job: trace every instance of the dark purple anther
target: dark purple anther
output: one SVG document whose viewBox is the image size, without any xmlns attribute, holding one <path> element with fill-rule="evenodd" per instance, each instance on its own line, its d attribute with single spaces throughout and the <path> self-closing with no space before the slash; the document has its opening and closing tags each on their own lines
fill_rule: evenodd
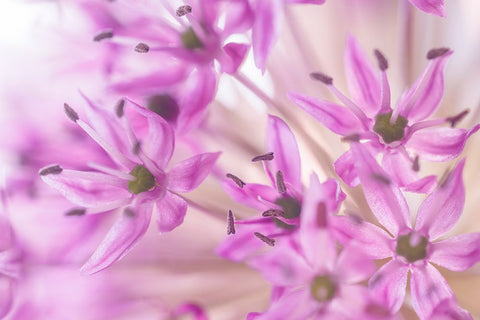
<svg viewBox="0 0 480 320">
<path fill-rule="evenodd" d="M 275 244 L 275 240 L 264 235 L 258 232 L 254 232 L 254 235 L 259 239 L 264 242 L 268 245 L 270 246 L 274 246 Z"/>
<path fill-rule="evenodd" d="M 79 120 L 79 117 L 76 111 L 72 108 L 66 103 L 64 103 L 64 110 L 67 116 L 71 121 L 76 122 Z"/>
<path fill-rule="evenodd" d="M 329 76 L 319 72 L 312 72 L 314 73 L 310 73 L 310 77 L 314 80 L 320 81 L 321 82 L 327 85 L 332 85 L 333 81 L 333 78 Z"/>
<path fill-rule="evenodd" d="M 274 153 L 272 152 L 268 152 L 270 153 L 263 154 L 255 157 L 251 160 L 252 162 L 263 161 L 270 161 L 274 159 Z"/>
<path fill-rule="evenodd" d="M 246 185 L 246 183 L 241 180 L 241 179 L 234 175 L 227 172 L 226 177 L 232 180 L 239 188 L 244 188 L 242 187 Z"/>
<path fill-rule="evenodd" d="M 234 234 L 236 233 L 235 228 L 235 221 L 233 213 L 231 210 L 229 210 L 227 220 L 227 235 Z"/>
<path fill-rule="evenodd" d="M 39 174 L 40 176 L 44 176 L 52 174 L 60 174 L 63 170 L 63 168 L 61 166 L 57 165 L 53 165 L 40 169 Z"/>
</svg>

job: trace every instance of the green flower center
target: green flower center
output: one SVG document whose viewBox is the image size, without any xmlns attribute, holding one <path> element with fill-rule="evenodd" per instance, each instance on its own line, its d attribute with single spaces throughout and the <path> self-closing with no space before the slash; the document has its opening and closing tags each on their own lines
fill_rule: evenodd
<svg viewBox="0 0 480 320">
<path fill-rule="evenodd" d="M 202 48 L 205 46 L 203 44 L 196 34 L 192 27 L 189 27 L 188 29 L 181 34 L 181 41 L 183 45 L 186 49 L 192 50 Z"/>
<path fill-rule="evenodd" d="M 316 300 L 320 302 L 324 302 L 329 301 L 333 299 L 337 290 L 337 287 L 334 281 L 330 277 L 325 275 L 316 276 L 313 280 L 310 286 L 310 290 L 312 297 Z"/>
<path fill-rule="evenodd" d="M 152 174 L 148 169 L 141 165 L 137 165 L 131 170 L 130 175 L 134 176 L 136 180 L 129 181 L 127 186 L 129 191 L 133 194 L 138 194 L 149 190 L 153 188 L 156 184 L 155 178 Z"/>
<path fill-rule="evenodd" d="M 404 117 L 399 114 L 394 124 L 390 123 L 392 112 L 387 113 L 383 113 L 376 116 L 375 123 L 373 130 L 380 136 L 381 136 L 384 142 L 388 144 L 395 141 L 399 141 L 403 139 L 408 120 Z"/>
<path fill-rule="evenodd" d="M 287 219 L 291 219 L 299 217 L 301 212 L 301 206 L 300 202 L 296 199 L 292 197 L 288 196 L 284 197 L 280 197 L 275 200 L 275 204 L 279 205 L 284 213 L 283 217 Z"/>
<path fill-rule="evenodd" d="M 413 234 L 413 233 L 406 234 L 408 235 L 399 236 L 397 240 L 396 253 L 406 258 L 408 262 L 412 263 L 419 260 L 425 259 L 427 255 L 427 251 L 428 239 L 425 237 Z"/>
<path fill-rule="evenodd" d="M 148 99 L 147 105 L 148 109 L 156 113 L 166 120 L 170 122 L 174 122 L 177 118 L 179 113 L 179 107 L 175 99 L 168 94 L 160 94 L 156 95 L 151 95 Z"/>
</svg>

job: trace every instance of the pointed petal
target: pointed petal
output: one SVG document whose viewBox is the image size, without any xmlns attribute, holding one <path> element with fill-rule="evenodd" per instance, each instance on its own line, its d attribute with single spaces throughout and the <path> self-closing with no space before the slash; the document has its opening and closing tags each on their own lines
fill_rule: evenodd
<svg viewBox="0 0 480 320">
<path fill-rule="evenodd" d="M 58 174 L 41 175 L 42 180 L 50 186 L 61 193 L 66 198 L 77 205 L 88 208 L 102 207 L 105 211 L 117 208 L 129 202 L 132 195 L 126 190 L 127 186 L 127 181 L 103 173 L 78 171 L 72 170 L 64 170 Z"/>
<path fill-rule="evenodd" d="M 349 246 L 344 248 L 340 254 L 335 268 L 335 272 L 342 280 L 342 282 L 349 284 L 354 284 L 365 280 L 369 278 L 374 272 L 377 269 L 372 260 L 361 252 L 358 247 L 354 246 Z"/>
<path fill-rule="evenodd" d="M 383 226 L 395 236 L 401 231 L 410 227 L 410 215 L 408 206 L 404 197 L 397 185 L 393 181 L 389 180 L 389 175 L 383 170 L 365 147 L 355 142 L 351 147 L 356 163 L 356 168 L 367 201 L 374 215 Z"/>
<path fill-rule="evenodd" d="M 480 260 L 480 233 L 471 233 L 467 234 L 464 234 L 441 241 L 432 243 L 429 261 L 453 271 L 464 271 L 468 269 Z"/>
<path fill-rule="evenodd" d="M 230 74 L 234 74 L 238 69 L 244 60 L 249 48 L 249 45 L 240 43 L 232 43 L 234 42 L 226 44 L 223 48 L 223 51 L 217 57 L 220 63 L 222 72 Z"/>
<path fill-rule="evenodd" d="M 87 274 L 92 274 L 100 271 L 108 267 L 115 262 L 119 260 L 128 253 L 147 230 L 150 222 L 152 211 L 152 203 L 144 203 L 125 210 L 111 228 L 105 237 L 90 258 L 81 268 L 81 272 Z"/>
<path fill-rule="evenodd" d="M 223 188 L 228 195 L 237 202 L 258 210 L 263 211 L 269 209 L 272 204 L 279 195 L 277 191 L 270 186 L 255 184 L 247 183 L 243 188 L 239 188 L 236 184 L 229 180 L 223 182 L 222 185 Z"/>
<path fill-rule="evenodd" d="M 355 116 L 349 110 L 345 108 L 324 100 L 320 100 L 293 92 L 289 92 L 288 97 L 291 101 L 308 113 L 314 118 L 333 132 L 343 136 L 363 132 L 363 128 L 361 124 Z"/>
<path fill-rule="evenodd" d="M 233 33 L 241 33 L 245 31 L 250 28 L 253 22 L 254 17 L 254 13 L 247 0 L 241 0 L 237 1 L 231 1 L 225 4 L 225 8 L 221 8 L 225 13 L 225 26 L 223 30 L 223 34 L 229 35 Z"/>
<path fill-rule="evenodd" d="M 428 196 L 423 202 L 419 208 L 416 220 L 415 229 L 423 234 L 427 234 L 430 240 L 434 240 L 449 231 L 456 223 L 462 214 L 465 198 L 465 190 L 462 177 L 463 168 L 466 160 L 462 159 L 459 163 L 452 171 L 444 184 L 440 184 L 433 193 Z"/>
<path fill-rule="evenodd" d="M 274 159 L 270 162 L 273 172 L 281 171 L 285 181 L 293 186 L 297 192 L 302 192 L 301 173 L 301 161 L 297 143 L 295 137 L 286 123 L 276 116 L 269 115 L 266 133 L 266 151 L 274 153 Z"/>
<path fill-rule="evenodd" d="M 469 137 L 480 129 L 480 125 L 477 125 L 469 130 L 445 127 L 429 128 L 415 132 L 407 142 L 406 147 L 419 155 L 423 159 L 431 161 L 448 161 L 456 158 L 463 150 L 466 142 Z"/>
<path fill-rule="evenodd" d="M 13 287 L 12 280 L 6 277 L 0 277 L 0 295 L 2 298 L 0 301 L 0 318 L 4 319 L 3 318 L 10 310 L 12 306 L 13 298 Z"/>
<path fill-rule="evenodd" d="M 176 164 L 168 173 L 168 183 L 167 188 L 175 192 L 180 192 L 182 193 L 189 192 L 197 188 L 210 173 L 217 160 L 220 155 L 220 151 L 215 153 L 205 153 L 194 156 Z"/>
<path fill-rule="evenodd" d="M 348 186 L 353 187 L 357 186 L 360 182 L 355 168 L 355 164 L 352 151 L 348 150 L 339 157 L 334 163 L 334 169 L 337 174 Z"/>
<path fill-rule="evenodd" d="M 348 36 L 344 59 L 345 69 L 348 87 L 351 95 L 354 101 L 368 116 L 373 117 L 377 113 L 380 108 L 380 98 L 381 94 L 380 83 L 377 70 L 375 69 L 358 43 L 352 36 Z"/>
<path fill-rule="evenodd" d="M 432 313 L 427 319 L 430 320 L 473 320 L 473 319 L 469 312 L 463 309 L 457 304 L 456 300 L 453 296 L 452 298 L 448 298 L 443 300 L 439 302 L 435 308 Z"/>
<path fill-rule="evenodd" d="M 174 229 L 179 226 L 183 222 L 188 206 L 185 200 L 178 196 L 167 191 L 163 199 L 157 201 L 154 208 L 157 219 L 157 225 L 160 232 L 168 232 Z"/>
<path fill-rule="evenodd" d="M 336 216 L 332 221 L 337 239 L 344 246 L 348 245 L 357 247 L 359 251 L 366 255 L 372 259 L 384 259 L 393 256 L 394 246 L 394 240 L 389 236 L 387 232 L 373 224 L 366 221 L 363 221 L 358 218 L 343 216 Z"/>
<path fill-rule="evenodd" d="M 437 108 L 442 98 L 444 90 L 444 69 L 449 58 L 453 52 L 451 51 L 430 61 L 424 72 L 406 95 L 404 100 L 400 102 L 398 107 L 401 108 L 400 114 L 408 119 L 410 124 L 424 119 L 430 116 Z"/>
<path fill-rule="evenodd" d="M 318 308 L 318 304 L 311 297 L 309 290 L 288 290 L 278 300 L 271 304 L 269 309 L 255 318 L 257 320 L 267 320 L 290 319 L 300 320 L 301 319 L 308 319 L 314 311 Z"/>
<path fill-rule="evenodd" d="M 252 226 L 242 225 L 242 227 L 237 229 L 235 235 L 232 235 L 220 243 L 220 245 L 216 248 L 215 252 L 221 257 L 232 261 L 239 262 L 243 261 L 248 258 L 251 254 L 260 249 L 265 247 L 264 243 L 254 236 L 254 232 L 259 232 L 263 234 L 269 234 L 268 230 L 260 230 L 261 227 L 254 225 Z"/>
<path fill-rule="evenodd" d="M 279 36 L 281 28 L 281 23 L 283 19 L 283 10 L 284 10 L 282 1 L 272 0 L 265 0 L 261 1 L 257 1 L 257 5 L 255 9 L 255 21 L 252 30 L 252 42 L 255 65 L 263 71 L 265 70 L 267 58 L 274 44 Z"/>
<path fill-rule="evenodd" d="M 445 5 L 444 0 L 409 0 L 411 4 L 415 6 L 419 9 L 427 13 L 435 15 L 442 17 L 446 17 L 445 9 Z"/>
<path fill-rule="evenodd" d="M 454 296 L 451 289 L 446 281 L 437 269 L 428 263 L 424 266 L 413 268 L 410 281 L 412 301 L 412 305 L 420 319 L 428 319 L 428 317 L 436 306 L 443 300 L 453 298 Z"/>
<path fill-rule="evenodd" d="M 395 313 L 400 309 L 404 301 L 405 297 L 409 267 L 406 265 L 396 260 L 391 260 L 379 269 L 372 277 L 369 281 L 369 287 L 373 295 L 380 298 L 381 300 L 386 302 L 388 309 Z"/>
</svg>

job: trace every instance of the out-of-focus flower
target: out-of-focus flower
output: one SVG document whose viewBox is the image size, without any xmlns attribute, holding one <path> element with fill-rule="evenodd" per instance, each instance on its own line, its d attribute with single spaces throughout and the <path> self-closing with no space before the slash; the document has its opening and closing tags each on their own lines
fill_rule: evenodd
<svg viewBox="0 0 480 320">
<path fill-rule="evenodd" d="M 445 17 L 445 1 L 443 0 L 409 0 L 410 3 L 419 9 L 427 13 L 435 15 L 442 17 Z"/>
<path fill-rule="evenodd" d="M 325 84 L 332 93 L 342 102 L 345 107 L 323 100 L 316 99 L 293 92 L 289 93 L 290 100 L 296 104 L 334 132 L 343 136 L 345 140 L 361 141 L 365 143 L 373 154 L 381 154 L 383 165 L 388 172 L 392 172 L 394 180 L 407 191 L 428 192 L 435 186 L 435 177 L 431 176 L 420 179 L 416 173 L 419 169 L 419 159 L 434 161 L 446 161 L 456 158 L 462 151 L 468 138 L 479 129 L 479 124 L 468 130 L 453 128 L 469 111 L 463 112 L 455 116 L 437 119 L 428 119 L 437 108 L 442 98 L 444 89 L 444 67 L 452 52 L 447 48 L 433 49 L 427 55 L 429 64 L 413 86 L 401 96 L 395 108 L 390 106 L 390 88 L 386 73 L 388 62 L 381 52 L 375 51 L 381 73 L 379 77 L 354 38 L 349 36 L 345 56 L 345 67 L 352 100 L 341 93 L 333 84 L 332 78 L 321 73 L 313 73 L 311 77 Z M 355 160 L 351 150 L 343 154 L 335 163 L 335 170 L 344 181 L 352 187 L 359 184 L 358 174 L 355 169 Z M 449 123 L 451 127 L 433 127 Z"/>
</svg>

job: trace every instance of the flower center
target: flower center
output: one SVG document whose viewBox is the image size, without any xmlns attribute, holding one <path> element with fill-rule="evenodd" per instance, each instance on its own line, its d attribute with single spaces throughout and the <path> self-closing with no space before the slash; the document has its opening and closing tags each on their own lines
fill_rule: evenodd
<svg viewBox="0 0 480 320">
<path fill-rule="evenodd" d="M 406 258 L 408 262 L 412 263 L 418 260 L 421 260 L 427 257 L 427 249 L 428 239 L 412 232 L 406 235 L 399 236 L 397 240 L 396 253 Z"/>
<path fill-rule="evenodd" d="M 188 29 L 181 34 L 181 41 L 183 45 L 186 49 L 192 50 L 202 48 L 205 46 L 203 44 L 196 34 L 192 27 L 189 27 Z"/>
<path fill-rule="evenodd" d="M 334 281 L 329 276 L 325 275 L 316 276 L 313 280 L 310 286 L 310 290 L 312 297 L 316 300 L 320 302 L 324 302 L 332 300 L 337 290 L 337 287 Z"/>
<path fill-rule="evenodd" d="M 148 109 L 156 113 L 169 122 L 175 122 L 178 116 L 179 112 L 179 107 L 176 101 L 173 97 L 168 94 L 160 94 L 156 95 L 153 95 L 149 97 L 147 104 Z"/>
<path fill-rule="evenodd" d="M 299 217 L 301 212 L 301 205 L 298 200 L 292 197 L 288 196 L 284 197 L 280 197 L 275 200 L 275 204 L 279 205 L 284 213 L 283 217 L 287 219 L 291 219 Z"/>
<path fill-rule="evenodd" d="M 393 124 L 390 122 L 392 114 L 392 112 L 387 113 L 383 113 L 376 116 L 375 123 L 373 130 L 380 136 L 381 136 L 384 142 L 388 144 L 392 142 L 402 140 L 404 136 L 405 132 L 405 128 L 407 125 L 408 121 L 404 116 L 399 115 L 396 120 Z"/>
<path fill-rule="evenodd" d="M 131 170 L 130 175 L 134 176 L 136 180 L 129 181 L 127 186 L 129 191 L 134 194 L 138 194 L 149 190 L 153 188 L 156 183 L 155 178 L 152 174 L 148 169 L 141 165 L 137 165 Z"/>
</svg>

